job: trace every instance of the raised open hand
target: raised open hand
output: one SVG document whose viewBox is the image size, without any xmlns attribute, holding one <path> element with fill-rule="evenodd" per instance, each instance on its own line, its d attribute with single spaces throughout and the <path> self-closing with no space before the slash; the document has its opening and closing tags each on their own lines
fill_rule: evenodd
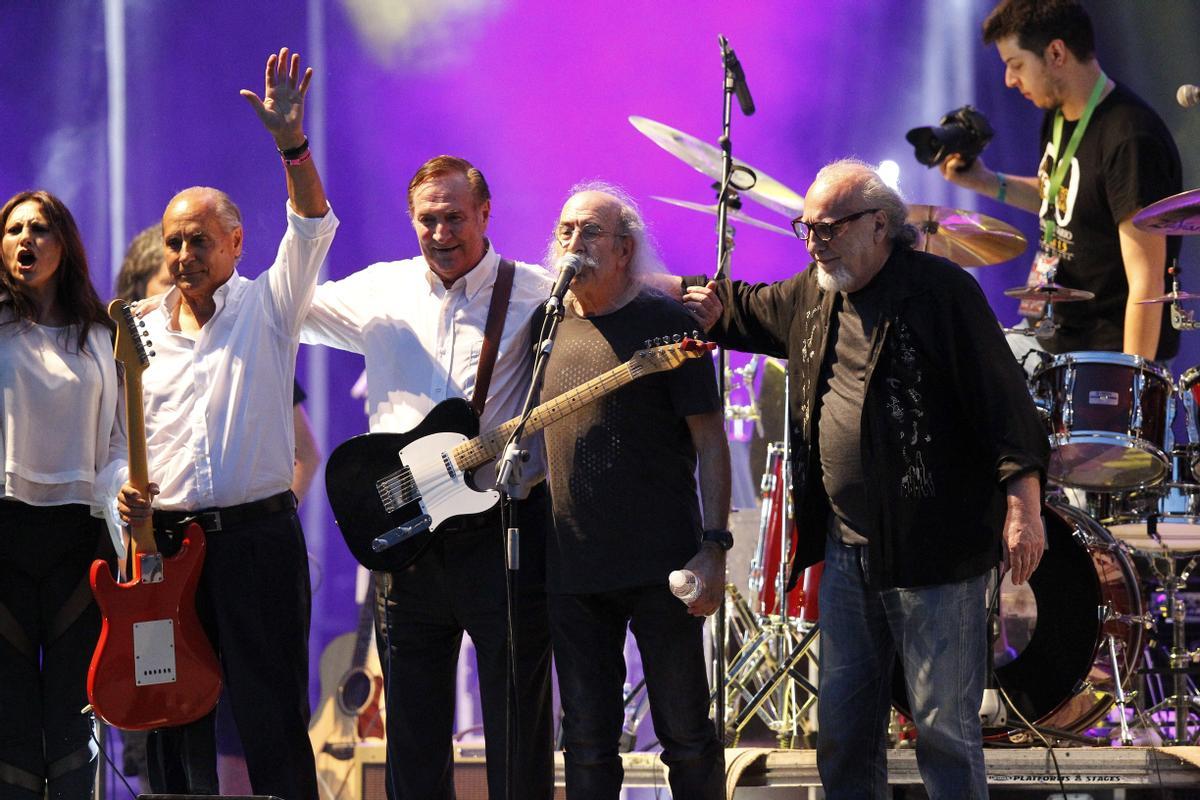
<svg viewBox="0 0 1200 800">
<path fill-rule="evenodd" d="M 310 67 L 300 77 L 300 56 L 291 52 L 285 46 L 276 54 L 271 54 L 266 61 L 264 98 L 260 97 L 251 90 L 244 89 L 239 92 L 251 105 L 274 139 L 278 148 L 284 150 L 300 146 L 304 140 L 303 123 L 304 101 L 313 73 Z"/>
</svg>

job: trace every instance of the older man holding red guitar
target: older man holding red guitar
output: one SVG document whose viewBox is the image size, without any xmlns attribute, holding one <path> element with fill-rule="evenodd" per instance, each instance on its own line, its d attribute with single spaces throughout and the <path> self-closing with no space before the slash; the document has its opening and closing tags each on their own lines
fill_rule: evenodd
<svg viewBox="0 0 1200 800">
<path fill-rule="evenodd" d="M 264 97 L 241 91 L 273 138 L 283 160 L 288 188 L 287 227 L 274 264 L 252 281 L 236 272 L 244 241 L 240 212 L 227 194 L 205 186 L 186 189 L 170 200 L 163 217 L 164 256 L 175 285 L 143 318 L 156 355 L 143 377 L 146 397 L 145 424 L 150 486 L 142 492 L 131 483 L 124 485 L 118 504 L 126 521 L 137 523 L 150 517 L 149 498 L 156 495 L 152 517 L 160 549 L 168 555 L 178 549 L 187 526 L 198 521 L 207 539 L 207 559 L 195 596 L 200 619 L 220 658 L 254 793 L 294 800 L 317 800 L 313 754 L 307 737 L 308 701 L 307 641 L 311 598 L 305 544 L 290 489 L 295 441 L 290 408 L 300 324 L 308 309 L 320 267 L 337 227 L 303 131 L 304 103 L 313 71 L 299 72 L 299 57 L 285 48 L 267 58 Z M 156 792 L 218 793 L 212 713 L 188 725 L 157 730 L 151 737 L 151 784 Z"/>
</svg>

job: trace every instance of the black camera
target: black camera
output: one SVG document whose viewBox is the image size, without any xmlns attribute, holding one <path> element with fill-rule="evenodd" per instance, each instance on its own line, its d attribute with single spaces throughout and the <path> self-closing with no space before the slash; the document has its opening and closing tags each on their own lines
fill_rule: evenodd
<svg viewBox="0 0 1200 800">
<path fill-rule="evenodd" d="M 906 139 L 914 146 L 916 160 L 930 167 L 938 165 L 952 154 L 959 154 L 964 162 L 962 169 L 968 168 L 981 153 L 994 135 L 994 131 L 985 116 L 969 104 L 946 114 L 941 120 L 938 126 L 914 128 L 906 133 Z"/>
</svg>

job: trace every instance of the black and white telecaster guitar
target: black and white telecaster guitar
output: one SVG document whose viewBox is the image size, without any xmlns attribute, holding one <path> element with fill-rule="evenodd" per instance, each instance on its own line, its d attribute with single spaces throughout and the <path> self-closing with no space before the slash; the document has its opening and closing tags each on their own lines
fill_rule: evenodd
<svg viewBox="0 0 1200 800">
<path fill-rule="evenodd" d="M 454 517 L 487 511 L 498 502 L 499 491 L 477 489 L 471 485 L 471 471 L 498 458 L 519 421 L 515 418 L 480 436 L 478 419 L 466 400 L 454 398 L 438 404 L 417 427 L 405 433 L 369 433 L 352 438 L 333 450 L 326 467 L 326 485 L 330 503 L 342 534 L 354 557 L 367 569 L 398 570 L 417 559 L 444 521 Z M 638 378 L 678 367 L 689 359 L 707 354 L 716 345 L 678 336 L 679 341 L 647 347 L 622 364 L 534 408 L 524 431 L 528 436 Z"/>
</svg>

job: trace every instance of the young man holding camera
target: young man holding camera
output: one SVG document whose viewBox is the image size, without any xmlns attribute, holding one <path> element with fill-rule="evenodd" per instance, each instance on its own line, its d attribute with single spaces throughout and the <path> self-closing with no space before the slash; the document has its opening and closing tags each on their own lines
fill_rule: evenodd
<svg viewBox="0 0 1200 800">
<path fill-rule="evenodd" d="M 1067 287 L 1094 292 L 1094 299 L 1055 306 L 1056 331 L 1042 345 L 1051 353 L 1084 350 L 1120 351 L 1162 361 L 1176 355 L 1179 338 L 1161 304 L 1138 305 L 1140 301 L 1165 294 L 1168 261 L 1179 253 L 1179 240 L 1135 229 L 1131 219 L 1143 206 L 1181 191 L 1181 165 L 1176 145 L 1160 117 L 1129 89 L 1106 77 L 1095 55 L 1093 29 L 1087 13 L 1076 0 L 1006 0 L 994 8 L 983 24 L 983 42 L 995 45 L 1005 65 L 1005 82 L 1046 113 L 1041 128 L 1042 152 L 1035 177 L 1014 176 L 991 170 L 979 158 L 964 168 L 965 160 L 954 154 L 941 164 L 942 175 L 949 181 L 1039 215 L 1042 235 L 1030 282 L 1052 280 Z M 1023 302 L 1022 315 L 1037 318 L 1043 309 Z"/>
</svg>

